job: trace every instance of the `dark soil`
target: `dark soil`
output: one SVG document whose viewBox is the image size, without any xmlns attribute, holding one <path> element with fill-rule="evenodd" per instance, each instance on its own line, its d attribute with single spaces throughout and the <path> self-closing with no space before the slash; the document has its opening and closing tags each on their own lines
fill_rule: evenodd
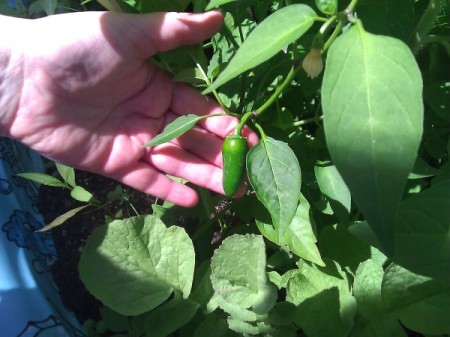
<svg viewBox="0 0 450 337">
<path fill-rule="evenodd" d="M 106 204 L 102 209 L 89 207 L 77 214 L 62 225 L 52 230 L 58 257 L 56 263 L 52 265 L 51 270 L 56 284 L 60 291 L 62 300 L 66 308 L 74 313 L 81 323 L 89 319 L 100 320 L 99 308 L 103 305 L 89 293 L 80 280 L 77 267 L 79 262 L 81 251 L 85 244 L 87 239 L 93 228 L 105 224 L 105 215 L 113 215 L 121 208 L 128 214 L 124 214 L 125 218 L 136 214 L 125 204 L 121 206 L 119 202 L 108 202 L 107 194 L 115 189 L 118 183 L 113 180 L 86 172 L 76 171 L 76 183 L 92 193 L 95 197 Z M 66 189 L 42 186 L 40 198 L 40 210 L 47 225 L 60 215 L 83 204 L 71 198 L 70 192 Z M 151 206 L 154 201 L 150 196 L 133 190 L 128 187 L 121 186 L 140 214 L 151 213 Z"/>
</svg>

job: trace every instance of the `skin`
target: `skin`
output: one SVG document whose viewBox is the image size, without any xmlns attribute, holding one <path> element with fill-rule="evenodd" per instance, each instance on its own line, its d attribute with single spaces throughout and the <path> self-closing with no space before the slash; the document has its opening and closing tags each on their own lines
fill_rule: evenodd
<svg viewBox="0 0 450 337">
<path fill-rule="evenodd" d="M 143 144 L 155 137 L 169 122 L 180 115 L 193 113 L 199 115 L 222 113 L 220 107 L 213 101 L 186 86 L 172 82 L 170 76 L 150 63 L 147 58 L 160 51 L 166 51 L 182 45 L 192 45 L 207 39 L 220 29 L 224 19 L 218 11 L 199 14 L 175 13 L 160 13 L 141 15 L 95 12 L 58 15 L 36 20 L 24 20 L 0 16 L 0 30 L 15 32 L 6 37 L 2 34 L 0 56 L 0 135 L 16 139 L 51 159 L 73 167 L 107 176 L 141 191 L 182 206 L 194 206 L 198 201 L 197 193 L 191 188 L 166 178 L 165 173 L 185 179 L 197 185 L 223 194 L 221 148 L 224 138 L 234 130 L 238 120 L 228 116 L 205 119 L 188 133 L 169 143 L 150 148 L 142 148 Z M 243 132 L 251 146 L 256 144 L 257 136 L 248 129 Z"/>
</svg>

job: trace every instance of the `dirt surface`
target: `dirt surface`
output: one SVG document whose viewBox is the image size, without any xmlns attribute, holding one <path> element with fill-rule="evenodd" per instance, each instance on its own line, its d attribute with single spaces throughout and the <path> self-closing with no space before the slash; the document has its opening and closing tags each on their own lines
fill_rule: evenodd
<svg viewBox="0 0 450 337">
<path fill-rule="evenodd" d="M 52 230 L 56 247 L 58 259 L 51 269 L 55 281 L 60 291 L 62 300 L 65 306 L 76 315 L 79 320 L 83 322 L 89 319 L 98 320 L 101 303 L 94 298 L 86 289 L 80 279 L 77 268 L 81 252 L 92 229 L 105 223 L 105 216 L 114 214 L 120 209 L 125 209 L 126 217 L 135 215 L 126 203 L 121 205 L 117 202 L 108 202 L 107 194 L 115 189 L 119 185 L 116 181 L 86 172 L 76 171 L 76 183 L 92 193 L 96 198 L 107 204 L 101 209 L 89 207 L 76 215 L 62 225 Z M 71 199 L 70 190 L 58 188 L 41 186 L 40 209 L 47 225 L 59 215 L 84 204 Z M 121 185 L 124 191 L 133 202 L 133 206 L 138 210 L 140 214 L 151 213 L 151 208 L 154 198 Z"/>
</svg>

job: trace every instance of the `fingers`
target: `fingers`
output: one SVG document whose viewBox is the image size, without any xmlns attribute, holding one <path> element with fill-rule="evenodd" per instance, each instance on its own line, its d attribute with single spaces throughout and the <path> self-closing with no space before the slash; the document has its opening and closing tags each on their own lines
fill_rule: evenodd
<svg viewBox="0 0 450 337">
<path fill-rule="evenodd" d="M 167 13 L 155 13 L 140 15 L 124 14 L 121 23 L 123 24 L 122 29 L 120 27 L 115 31 L 129 32 L 133 35 L 128 34 L 132 45 L 140 53 L 142 58 L 150 56 L 157 52 L 170 50 L 180 46 L 197 44 L 209 38 L 219 30 L 223 23 L 223 17 L 221 13 L 217 11 L 196 14 L 186 13 L 177 13 L 173 12 Z"/>
<path fill-rule="evenodd" d="M 140 162 L 131 170 L 114 175 L 111 177 L 131 187 L 143 192 L 184 207 L 191 207 L 197 204 L 198 200 L 197 192 L 184 185 L 170 179 L 160 172 L 150 166 L 146 163 Z"/>
<path fill-rule="evenodd" d="M 168 174 L 188 180 L 194 184 L 211 190 L 223 194 L 222 181 L 222 170 L 216 166 L 211 164 L 174 144 L 170 143 L 166 143 L 155 147 L 151 150 L 151 153 L 144 159 L 157 169 Z"/>
</svg>

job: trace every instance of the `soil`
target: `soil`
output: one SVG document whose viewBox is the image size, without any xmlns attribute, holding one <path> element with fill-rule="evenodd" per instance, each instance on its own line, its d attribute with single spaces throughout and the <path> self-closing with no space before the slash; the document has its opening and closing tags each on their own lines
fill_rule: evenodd
<svg viewBox="0 0 450 337">
<path fill-rule="evenodd" d="M 52 265 L 51 270 L 56 284 L 60 291 L 62 300 L 66 308 L 73 312 L 80 322 L 92 319 L 96 321 L 100 320 L 99 309 L 103 305 L 89 293 L 80 280 L 77 267 L 79 262 L 81 251 L 84 246 L 89 235 L 95 227 L 105 224 L 105 215 L 109 214 L 113 215 L 120 209 L 118 202 L 110 203 L 101 209 L 87 208 L 70 219 L 60 226 L 52 229 L 58 258 L 56 263 Z M 122 186 L 124 193 L 127 193 L 134 206 L 140 214 L 151 213 L 151 205 L 156 201 L 151 197 L 119 184 L 115 181 L 95 174 L 76 170 L 76 180 L 78 185 L 82 186 L 101 201 L 106 201 L 108 193 L 114 190 L 117 185 Z M 42 186 L 40 193 L 40 210 L 47 224 L 60 215 L 83 204 L 71 198 L 70 192 L 66 189 Z M 135 214 L 125 214 L 126 218 Z M 128 208 L 124 207 L 125 213 Z"/>
</svg>

